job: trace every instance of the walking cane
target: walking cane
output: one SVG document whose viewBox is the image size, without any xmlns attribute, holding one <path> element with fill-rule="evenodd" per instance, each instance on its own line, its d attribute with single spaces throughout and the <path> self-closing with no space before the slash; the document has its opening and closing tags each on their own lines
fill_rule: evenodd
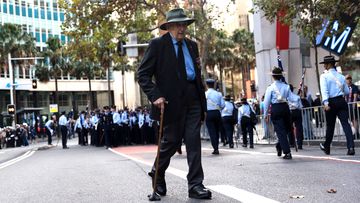
<svg viewBox="0 0 360 203">
<path fill-rule="evenodd" d="M 159 195 L 159 194 L 156 193 L 156 188 L 158 173 L 159 161 L 161 141 L 163 128 L 163 120 L 164 108 L 161 109 L 160 120 L 160 124 L 158 140 L 158 144 L 156 160 L 155 167 L 155 174 L 153 184 L 153 193 L 149 195 L 148 194 L 149 201 L 160 201 L 161 199 Z"/>
</svg>

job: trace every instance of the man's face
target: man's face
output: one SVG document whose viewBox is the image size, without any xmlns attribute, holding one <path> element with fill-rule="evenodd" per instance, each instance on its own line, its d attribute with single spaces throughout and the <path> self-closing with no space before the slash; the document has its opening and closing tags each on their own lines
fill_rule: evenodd
<svg viewBox="0 0 360 203">
<path fill-rule="evenodd" d="M 348 77 L 347 79 L 346 77 L 346 83 L 349 85 L 353 84 L 352 83 L 352 79 Z"/>
<path fill-rule="evenodd" d="M 177 23 L 170 23 L 167 28 L 167 29 L 177 41 L 180 41 L 184 39 L 185 37 L 186 32 L 187 28 L 187 23 L 181 22 Z"/>
</svg>

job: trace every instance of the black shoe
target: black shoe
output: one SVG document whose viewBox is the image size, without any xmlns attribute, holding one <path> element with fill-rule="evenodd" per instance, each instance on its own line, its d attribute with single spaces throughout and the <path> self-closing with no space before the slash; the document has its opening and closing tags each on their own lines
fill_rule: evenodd
<svg viewBox="0 0 360 203">
<path fill-rule="evenodd" d="M 355 151 L 354 148 L 349 148 L 351 149 L 348 149 L 347 155 L 355 155 Z"/>
<path fill-rule="evenodd" d="M 252 146 L 251 144 L 249 148 L 254 148 L 253 144 Z"/>
<path fill-rule="evenodd" d="M 291 153 L 288 153 L 284 155 L 283 159 L 292 159 L 292 157 Z"/>
<path fill-rule="evenodd" d="M 298 147 L 299 150 L 302 150 L 303 148 L 300 144 Z"/>
<path fill-rule="evenodd" d="M 212 154 L 217 155 L 219 154 L 219 150 L 214 150 L 212 153 Z"/>
<path fill-rule="evenodd" d="M 234 148 L 234 144 L 229 144 L 229 148 Z"/>
<path fill-rule="evenodd" d="M 156 193 L 162 196 L 165 196 L 167 191 L 166 187 L 166 183 L 164 178 L 159 178 L 156 184 Z M 152 185 L 154 185 L 154 181 L 155 171 L 152 171 L 147 174 L 152 178 Z"/>
<path fill-rule="evenodd" d="M 281 157 L 280 156 L 282 155 L 282 151 L 281 148 L 276 146 L 277 154 L 277 156 Z"/>
<path fill-rule="evenodd" d="M 246 148 L 247 146 L 247 144 L 243 144 L 242 147 Z"/>
<path fill-rule="evenodd" d="M 69 147 L 63 147 L 63 149 L 69 149 Z"/>
<path fill-rule="evenodd" d="M 320 148 L 326 155 L 330 155 L 330 148 L 326 148 L 321 142 L 320 144 Z"/>
<path fill-rule="evenodd" d="M 202 199 L 211 199 L 212 195 L 211 191 L 206 188 L 202 185 L 197 185 L 199 186 L 196 186 L 190 190 L 189 191 L 189 198 Z"/>
</svg>

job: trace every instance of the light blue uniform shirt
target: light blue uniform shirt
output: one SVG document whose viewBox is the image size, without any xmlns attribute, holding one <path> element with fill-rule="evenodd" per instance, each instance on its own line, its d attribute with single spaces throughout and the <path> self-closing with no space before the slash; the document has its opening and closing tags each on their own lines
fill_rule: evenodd
<svg viewBox="0 0 360 203">
<path fill-rule="evenodd" d="M 121 115 L 121 122 L 125 124 L 129 124 L 129 120 L 128 113 L 124 111 Z"/>
<path fill-rule="evenodd" d="M 302 105 L 300 96 L 295 94 L 292 92 L 290 92 L 288 99 L 288 103 L 290 110 L 301 109 L 303 106 Z"/>
<path fill-rule="evenodd" d="M 244 115 L 245 116 L 250 118 L 250 111 L 253 111 L 254 112 L 253 108 L 248 104 L 244 104 L 239 108 L 238 113 L 238 124 L 241 124 L 241 119 Z"/>
<path fill-rule="evenodd" d="M 79 120 L 82 118 L 79 117 L 76 121 L 74 126 L 74 130 L 75 132 L 76 128 L 78 128 L 82 129 L 81 121 Z"/>
<path fill-rule="evenodd" d="M 222 117 L 228 116 L 232 116 L 233 109 L 234 107 L 233 103 L 229 102 L 230 101 L 225 101 L 225 107 L 222 109 L 221 114 Z"/>
<path fill-rule="evenodd" d="M 66 126 L 67 123 L 67 119 L 65 115 L 61 115 L 63 116 L 60 116 L 59 121 L 59 125 L 62 126 Z"/>
<path fill-rule="evenodd" d="M 96 125 L 98 123 L 99 119 L 97 115 L 93 115 L 95 116 L 92 116 L 90 122 L 91 120 L 92 125 Z"/>
<path fill-rule="evenodd" d="M 328 99 L 334 97 L 348 95 L 349 93 L 349 89 L 346 83 L 345 77 L 341 74 L 337 72 L 335 68 L 330 68 L 327 72 L 322 74 L 320 77 L 320 85 L 322 97 L 322 100 L 323 104 L 327 105 L 328 103 Z"/>
<path fill-rule="evenodd" d="M 224 108 L 225 106 L 225 102 L 221 93 L 212 88 L 209 88 L 205 93 L 207 101 L 207 109 L 208 111 L 213 110 L 220 110 Z"/>
<path fill-rule="evenodd" d="M 268 109 L 270 105 L 271 104 L 282 103 L 287 102 L 287 98 L 288 98 L 291 91 L 289 85 L 286 84 L 280 81 L 276 80 L 266 89 L 264 101 L 264 115 L 265 117 L 268 113 Z"/>
<path fill-rule="evenodd" d="M 53 120 L 48 120 L 45 125 L 45 126 L 49 131 L 53 131 L 52 130 L 51 126 L 53 122 Z"/>
<path fill-rule="evenodd" d="M 121 124 L 121 120 L 120 115 L 118 112 L 114 112 L 113 115 L 113 123 L 115 124 L 119 124 L 117 125 Z"/>
<path fill-rule="evenodd" d="M 187 75 L 187 80 L 191 81 L 195 80 L 195 71 L 193 62 L 191 56 L 189 52 L 189 50 L 185 42 L 185 40 L 183 40 L 182 43 L 182 48 L 185 62 L 185 66 Z M 178 56 L 178 49 L 177 40 L 170 34 L 172 38 L 173 45 L 176 53 L 176 56 Z"/>
<path fill-rule="evenodd" d="M 139 113 L 138 116 L 139 121 L 138 124 L 140 128 L 141 128 L 145 121 L 145 117 L 143 113 Z"/>
</svg>

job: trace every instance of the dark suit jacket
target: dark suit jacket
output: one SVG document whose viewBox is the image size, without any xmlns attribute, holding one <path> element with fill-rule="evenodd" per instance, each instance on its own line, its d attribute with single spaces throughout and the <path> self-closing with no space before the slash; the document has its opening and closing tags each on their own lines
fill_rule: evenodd
<svg viewBox="0 0 360 203">
<path fill-rule="evenodd" d="M 184 98 L 186 87 L 188 84 L 186 77 L 186 72 L 184 68 L 179 69 L 176 55 L 170 33 L 168 33 L 160 37 L 153 39 L 149 44 L 149 46 L 145 53 L 137 72 L 138 83 L 151 102 L 153 102 L 163 96 L 168 102 L 165 107 L 164 118 L 164 124 L 171 123 L 178 120 L 184 113 L 184 109 L 186 98 Z M 205 89 L 201 77 L 201 68 L 197 62 L 199 59 L 199 53 L 197 45 L 194 41 L 186 38 L 185 41 L 193 61 L 196 75 L 195 81 L 200 100 L 202 113 L 201 119 L 204 120 L 204 112 L 206 112 L 206 108 Z M 159 121 L 160 113 L 159 109 L 152 105 L 151 118 Z"/>
</svg>

